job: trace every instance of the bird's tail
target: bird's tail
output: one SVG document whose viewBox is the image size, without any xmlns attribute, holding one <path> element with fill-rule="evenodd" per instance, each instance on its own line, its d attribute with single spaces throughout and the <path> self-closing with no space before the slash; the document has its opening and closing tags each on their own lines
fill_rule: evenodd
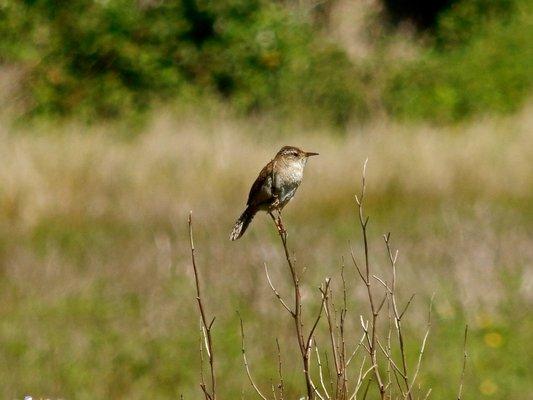
<svg viewBox="0 0 533 400">
<path fill-rule="evenodd" d="M 250 223 L 257 212 L 257 209 L 248 206 L 236 222 L 232 231 L 229 238 L 233 241 L 239 239 L 243 235 L 247 228 Z"/>
</svg>

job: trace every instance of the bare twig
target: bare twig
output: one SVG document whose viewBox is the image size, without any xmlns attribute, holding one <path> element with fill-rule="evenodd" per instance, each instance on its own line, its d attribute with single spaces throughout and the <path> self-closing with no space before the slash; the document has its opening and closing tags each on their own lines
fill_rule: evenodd
<svg viewBox="0 0 533 400">
<path fill-rule="evenodd" d="M 326 351 L 325 354 L 325 359 L 328 372 L 328 375 L 330 387 L 330 391 L 333 393 L 334 390 L 333 385 L 333 379 L 331 373 L 331 367 L 329 361 L 328 353 Z"/>
<path fill-rule="evenodd" d="M 190 243 L 191 257 L 194 274 L 197 297 L 196 297 L 201 318 L 201 326 L 204 339 L 206 352 L 207 352 L 210 369 L 211 387 L 209 391 L 207 389 L 203 377 L 203 372 L 201 379 L 201 387 L 207 400 L 216 400 L 216 383 L 214 363 L 214 358 L 212 340 L 211 331 L 215 318 L 214 316 L 208 324 L 201 296 L 201 290 L 197 266 L 196 266 L 194 242 L 192 224 L 192 211 L 190 211 L 188 219 L 189 237 Z"/>
<path fill-rule="evenodd" d="M 316 339 L 315 342 L 315 350 L 317 358 L 317 362 L 319 371 L 319 377 L 321 385 L 327 399 L 331 399 L 328 391 L 324 382 L 322 365 L 321 362 L 318 346 L 316 343 Z"/>
<path fill-rule="evenodd" d="M 390 355 L 392 352 L 391 344 L 392 328 L 392 322 L 391 305 L 390 296 L 387 302 L 387 314 L 388 318 L 387 339 L 387 353 Z M 392 377 L 391 373 L 392 359 L 389 359 L 387 366 L 387 383 L 386 385 L 389 391 L 389 398 L 392 398 Z"/>
<path fill-rule="evenodd" d="M 367 383 L 367 385 L 364 392 L 362 400 L 365 400 L 367 396 L 370 385 L 372 381 L 372 379 L 370 378 Z"/>
<path fill-rule="evenodd" d="M 279 293 L 275 288 L 272 283 L 271 279 L 268 272 L 267 264 L 265 263 L 264 262 L 265 273 L 270 287 L 274 293 L 277 298 L 285 309 L 294 317 L 294 312 L 290 308 L 285 302 Z"/>
<path fill-rule="evenodd" d="M 346 282 L 344 274 L 344 259 L 341 265 L 341 274 L 343 297 L 343 306 L 340 313 L 339 333 L 340 349 L 339 355 L 340 357 L 340 364 L 342 368 L 341 373 L 339 377 L 340 385 L 340 390 L 338 390 L 338 396 L 339 400 L 346 400 L 348 394 L 347 379 L 348 381 L 347 372 L 347 368 L 345 330 L 345 323 L 347 312 L 347 299 Z"/>
<path fill-rule="evenodd" d="M 200 363 L 200 386 L 204 395 L 207 399 L 210 399 L 211 397 L 206 387 L 204 375 L 204 362 L 203 349 L 204 345 L 203 326 L 201 326 L 200 329 L 199 343 Z"/>
<path fill-rule="evenodd" d="M 406 395 L 410 400 L 412 400 L 411 388 L 409 382 L 409 378 L 406 359 L 406 353 L 404 344 L 404 340 L 401 321 L 403 316 L 414 296 L 412 296 L 401 314 L 399 313 L 397 305 L 396 294 L 396 263 L 398 256 L 398 252 L 397 250 L 393 256 L 390 244 L 390 232 L 384 236 L 384 239 L 392 271 L 392 282 L 389 290 L 395 322 L 395 326 L 400 349 L 400 352 L 403 372 L 402 376 L 405 385 Z"/>
<path fill-rule="evenodd" d="M 331 345 L 336 376 L 338 377 L 340 374 L 340 365 L 337 346 L 335 336 L 335 326 L 332 320 L 331 310 L 330 309 L 329 298 L 327 298 L 325 305 L 325 311 L 327 319 L 328 325 L 329 334 Z"/>
<path fill-rule="evenodd" d="M 350 397 L 349 396 L 349 400 L 351 400 L 355 399 L 367 375 L 371 372 L 372 372 L 374 367 L 371 365 L 363 374 L 363 369 L 365 365 L 366 357 L 364 357 L 360 367 L 358 376 L 356 384 L 354 391 Z"/>
<path fill-rule="evenodd" d="M 278 400 L 277 398 L 276 389 L 273 381 L 271 381 L 271 388 L 273 396 L 273 400 Z"/>
<path fill-rule="evenodd" d="M 314 333 L 322 314 L 323 309 L 328 297 L 329 287 L 331 280 L 330 278 L 325 278 L 324 289 L 323 290 L 321 286 L 319 289 L 322 294 L 322 299 L 320 307 L 319 312 L 312 327 L 308 336 L 308 339 L 306 343 L 306 348 L 310 351 L 312 338 Z"/>
<path fill-rule="evenodd" d="M 422 359 L 425 350 L 427 339 L 429 335 L 431 326 L 431 322 L 432 308 L 434 297 L 434 292 L 431 298 L 429 307 L 427 327 L 422 343 L 419 353 L 419 355 L 415 371 L 411 383 L 407 392 L 406 397 L 410 395 L 410 391 L 411 391 L 413 387 L 419 372 Z"/>
<path fill-rule="evenodd" d="M 403 373 L 403 372 L 397 365 L 392 358 L 390 353 L 387 352 L 387 351 L 378 339 L 377 338 L 377 342 L 382 352 L 385 356 L 389 362 L 396 371 L 401 377 L 405 379 L 406 378 Z"/>
<path fill-rule="evenodd" d="M 280 347 L 278 339 L 276 337 L 276 341 L 278 360 L 278 368 L 279 382 L 278 387 L 280 394 L 280 400 L 284 400 L 284 381 L 282 369 L 282 364 Z"/>
<path fill-rule="evenodd" d="M 242 341 L 241 344 L 241 350 L 243 357 L 243 361 L 249 381 L 255 391 L 261 399 L 266 400 L 268 398 L 264 395 L 262 393 L 256 384 L 252 377 L 248 363 L 246 355 L 245 344 L 245 337 L 243 323 L 242 319 L 239 314 L 241 333 L 241 337 Z"/>
<path fill-rule="evenodd" d="M 269 213 L 275 224 L 282 243 L 293 286 L 294 298 L 294 305 L 291 313 L 294 323 L 297 341 L 303 365 L 303 370 L 306 387 L 307 399 L 313 400 L 317 392 L 310 375 L 310 361 L 312 336 L 320 319 L 321 314 L 325 304 L 326 298 L 323 296 L 319 313 L 314 323 L 306 341 L 303 334 L 304 324 L 302 314 L 302 308 L 300 284 L 300 278 L 290 255 L 287 244 L 287 233 L 282 222 L 281 213 L 276 220 L 272 213 Z M 326 282 L 326 290 L 329 290 L 329 278 Z M 287 305 L 286 309 L 291 310 Z"/>
<path fill-rule="evenodd" d="M 462 369 L 458 394 L 457 400 L 461 400 L 462 396 L 463 382 L 466 368 L 467 356 L 467 341 L 468 329 L 468 325 L 466 325 L 465 328 L 464 336 L 463 355 L 463 364 Z"/>
<path fill-rule="evenodd" d="M 400 313 L 399 318 L 401 320 L 403 316 L 406 312 L 412 301 L 416 295 L 416 293 L 413 293 L 408 301 L 405 306 L 402 312 Z"/>
<path fill-rule="evenodd" d="M 352 360 L 354 358 L 358 351 L 362 346 L 362 342 L 364 341 L 365 337 L 365 333 L 363 333 L 363 335 L 358 343 L 356 347 L 348 359 L 346 363 L 346 367 L 348 367 Z"/>
<path fill-rule="evenodd" d="M 369 217 L 364 215 L 364 199 L 366 188 L 366 173 L 367 159 L 364 164 L 363 168 L 361 192 L 359 196 L 355 196 L 356 203 L 358 207 L 358 216 L 363 238 L 364 254 L 364 271 L 361 270 L 352 252 L 352 260 L 359 275 L 365 284 L 366 288 L 372 316 L 371 331 L 367 334 L 368 342 L 368 348 L 374 373 L 379 391 L 381 400 L 385 398 L 385 389 L 378 365 L 376 340 L 377 334 L 377 323 L 379 312 L 383 303 L 378 307 L 376 306 L 372 291 L 370 276 L 371 278 L 370 267 L 367 228 Z"/>
</svg>

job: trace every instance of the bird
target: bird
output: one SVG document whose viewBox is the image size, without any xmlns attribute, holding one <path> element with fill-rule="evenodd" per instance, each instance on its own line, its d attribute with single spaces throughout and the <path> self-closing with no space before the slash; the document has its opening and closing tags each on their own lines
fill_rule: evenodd
<svg viewBox="0 0 533 400">
<path fill-rule="evenodd" d="M 262 169 L 250 190 L 245 210 L 237 220 L 229 237 L 232 241 L 239 239 L 244 233 L 257 212 L 262 211 L 268 212 L 274 220 L 272 212 L 277 211 L 280 216 L 283 208 L 293 197 L 303 178 L 303 172 L 309 157 L 319 155 L 319 153 L 303 151 L 297 147 L 291 146 L 285 146 L 280 149 L 272 160 Z M 279 224 L 281 222 L 280 217 L 278 217 Z"/>
</svg>

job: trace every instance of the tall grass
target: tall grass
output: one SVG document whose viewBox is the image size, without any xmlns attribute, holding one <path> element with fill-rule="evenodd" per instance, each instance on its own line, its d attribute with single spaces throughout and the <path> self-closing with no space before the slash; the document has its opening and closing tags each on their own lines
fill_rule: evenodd
<svg viewBox="0 0 533 400">
<path fill-rule="evenodd" d="M 432 386 L 434 399 L 455 397 L 461 368 L 463 325 L 469 320 L 471 364 L 465 377 L 464 398 L 521 399 L 528 389 L 531 322 L 526 316 L 532 300 L 531 294 L 533 166 L 529 160 L 532 142 L 530 106 L 522 112 L 512 117 L 488 119 L 450 129 L 382 122 L 351 128 L 342 138 L 325 130 L 305 131 L 271 125 L 268 121 L 236 121 L 219 115 L 200 119 L 159 115 L 144 132 L 131 139 L 111 134 L 113 126 L 66 125 L 27 132 L 3 126 L 0 135 L 0 302 L 0 393 L 7 398 L 22 398 L 25 393 L 38 397 L 87 398 L 172 398 L 183 394 L 186 399 L 200 397 L 198 352 L 199 324 L 195 309 L 187 230 L 184 222 L 190 209 L 195 211 L 196 240 L 202 280 L 209 294 L 206 306 L 217 318 L 213 339 L 218 351 L 218 392 L 225 398 L 252 398 L 251 388 L 243 381 L 237 308 L 244 319 L 248 342 L 262 335 L 273 339 L 246 350 L 258 382 L 269 382 L 276 374 L 276 338 L 291 334 L 292 324 L 278 319 L 278 307 L 264 281 L 263 261 L 269 260 L 269 272 L 281 293 L 289 290 L 275 233 L 266 217 L 258 216 L 242 240 L 231 244 L 226 238 L 258 170 L 285 143 L 322 154 L 308 166 L 304 183 L 285 212 L 297 263 L 307 268 L 301 296 L 309 300 L 324 276 L 331 275 L 338 282 L 342 257 L 349 258 L 349 240 L 358 240 L 353 200 L 363 159 L 369 158 L 367 210 L 373 221 L 368 235 L 371 248 L 382 247 L 381 234 L 392 230 L 400 252 L 402 284 L 398 294 L 403 299 L 416 291 L 418 295 L 405 326 L 409 354 L 416 354 L 425 320 L 425 302 L 436 289 L 432 335 L 420 379 L 425 387 Z M 287 397 L 299 395 L 301 382 L 295 356 L 290 348 L 282 348 Z M 348 285 L 348 307 L 356 314 L 363 310 L 364 288 Z M 385 256 L 373 252 L 377 275 L 387 269 Z"/>
</svg>

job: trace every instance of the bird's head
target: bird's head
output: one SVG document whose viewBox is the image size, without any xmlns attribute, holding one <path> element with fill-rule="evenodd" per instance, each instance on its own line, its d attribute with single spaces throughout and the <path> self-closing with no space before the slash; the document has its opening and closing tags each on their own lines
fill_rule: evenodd
<svg viewBox="0 0 533 400">
<path fill-rule="evenodd" d="M 281 159 L 285 161 L 290 163 L 295 162 L 299 162 L 305 164 L 308 158 L 308 157 L 318 155 L 318 153 L 312 152 L 306 152 L 296 147 L 292 146 L 285 146 L 280 149 L 276 155 L 276 159 Z"/>
</svg>

